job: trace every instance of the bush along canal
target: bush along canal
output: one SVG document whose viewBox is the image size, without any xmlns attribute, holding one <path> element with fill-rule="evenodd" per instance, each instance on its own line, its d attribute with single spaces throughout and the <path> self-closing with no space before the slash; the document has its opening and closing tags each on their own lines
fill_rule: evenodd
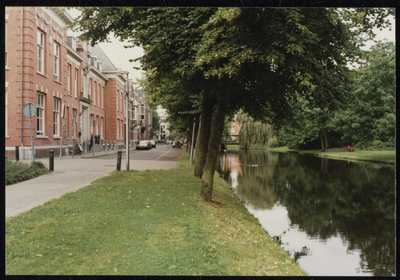
<svg viewBox="0 0 400 280">
<path fill-rule="evenodd" d="M 220 173 L 227 180 L 234 192 L 270 235 L 276 239 L 284 250 L 311 276 L 394 276 L 396 272 L 395 259 L 396 252 L 395 243 L 395 166 L 391 165 L 362 162 L 351 162 L 284 153 L 241 150 L 237 153 L 225 153 L 220 156 Z"/>
</svg>

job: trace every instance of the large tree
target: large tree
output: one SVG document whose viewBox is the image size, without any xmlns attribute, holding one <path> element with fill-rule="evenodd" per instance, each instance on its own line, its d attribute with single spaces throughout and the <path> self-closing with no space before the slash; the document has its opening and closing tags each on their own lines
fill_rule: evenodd
<svg viewBox="0 0 400 280">
<path fill-rule="evenodd" d="M 202 196 L 208 201 L 212 200 L 213 177 L 219 142 L 221 140 L 225 116 L 241 108 L 255 119 L 279 122 L 291 116 L 291 108 L 299 96 L 332 110 L 345 100 L 348 92 L 347 63 L 356 60 L 359 55 L 358 47 L 362 43 L 354 37 L 363 33 L 368 35 L 374 25 L 385 24 L 384 18 L 391 11 L 385 10 L 367 9 L 362 11 L 341 9 L 250 9 L 228 8 L 155 8 L 139 9 L 123 7 L 125 8 L 81 8 L 82 14 L 75 25 L 77 29 L 86 32 L 81 36 L 93 43 L 107 39 L 108 34 L 112 32 L 121 39 L 128 39 L 134 45 L 141 45 L 144 50 L 144 56 L 139 58 L 145 71 L 151 72 L 146 82 L 150 91 L 154 88 L 162 89 L 166 83 L 169 88 L 179 89 L 179 98 L 185 101 L 192 95 L 211 97 L 209 105 L 203 105 L 202 120 L 204 120 L 205 107 L 215 106 L 213 124 L 211 128 L 206 125 L 201 125 L 200 129 L 210 129 L 211 135 L 208 149 L 200 153 L 206 157 L 202 179 Z M 160 94 L 173 96 L 177 93 L 160 90 Z M 171 101 L 169 114 L 175 103 Z M 372 15 L 379 15 L 374 18 L 368 16 Z"/>
<path fill-rule="evenodd" d="M 375 146 L 378 148 L 394 148 L 395 142 L 395 94 L 396 90 L 395 81 L 396 71 L 395 46 L 393 42 L 379 42 L 368 51 L 364 62 L 359 68 L 355 69 L 354 82 L 355 88 L 352 102 L 354 106 L 349 109 L 339 112 L 336 117 L 337 126 L 343 134 L 343 140 L 352 145 L 356 145 L 361 148 Z"/>
</svg>

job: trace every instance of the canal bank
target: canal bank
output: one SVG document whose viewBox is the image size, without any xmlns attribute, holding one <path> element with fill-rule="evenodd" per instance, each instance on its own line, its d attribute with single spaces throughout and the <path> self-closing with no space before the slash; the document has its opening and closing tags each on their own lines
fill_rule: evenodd
<svg viewBox="0 0 400 280">
<path fill-rule="evenodd" d="M 265 151 L 283 152 L 288 153 L 296 153 L 302 155 L 312 156 L 319 157 L 349 161 L 364 161 L 368 162 L 388 164 L 395 165 L 396 159 L 396 151 L 378 151 L 380 150 L 373 151 L 357 150 L 357 149 L 353 152 L 348 152 L 346 147 L 328 149 L 323 152 L 320 150 L 308 150 L 290 149 L 287 147 L 281 147 L 277 148 L 269 148 Z"/>
<path fill-rule="evenodd" d="M 128 171 L 114 172 L 75 192 L 63 196 L 6 221 L 6 274 L 75 275 L 271 275 L 307 275 L 280 246 L 277 241 L 270 237 L 234 194 L 224 180 L 216 175 L 213 198 L 217 203 L 206 203 L 199 197 L 201 181 L 193 176 L 193 167 L 189 162 L 189 155 L 184 152 L 178 168 L 169 170 Z"/>
</svg>

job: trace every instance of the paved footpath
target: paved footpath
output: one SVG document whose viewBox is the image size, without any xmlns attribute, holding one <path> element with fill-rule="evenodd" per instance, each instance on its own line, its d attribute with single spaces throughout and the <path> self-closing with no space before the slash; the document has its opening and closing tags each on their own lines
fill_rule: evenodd
<svg viewBox="0 0 400 280">
<path fill-rule="evenodd" d="M 89 154 L 74 157 L 66 156 L 61 159 L 54 157 L 54 172 L 12 185 L 6 186 L 6 218 L 12 217 L 29 210 L 46 202 L 53 199 L 58 198 L 67 193 L 72 192 L 89 185 L 94 181 L 109 174 L 116 169 L 117 159 L 95 159 L 101 155 L 115 154 L 117 151 L 111 151 L 96 153 L 96 157 L 93 157 Z M 143 160 L 135 160 L 130 159 L 130 170 L 142 170 L 169 169 L 177 167 L 179 161 Z M 35 161 L 42 161 L 48 168 L 49 164 L 49 158 L 37 159 Z M 121 170 L 126 170 L 126 161 L 123 155 L 121 165 Z"/>
</svg>

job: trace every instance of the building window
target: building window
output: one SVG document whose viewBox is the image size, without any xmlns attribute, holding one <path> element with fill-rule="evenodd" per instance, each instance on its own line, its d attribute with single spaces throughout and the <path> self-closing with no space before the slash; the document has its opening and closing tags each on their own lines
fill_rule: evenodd
<svg viewBox="0 0 400 280">
<path fill-rule="evenodd" d="M 88 90 L 88 99 L 91 99 L 92 93 L 92 80 L 90 77 L 89 81 Z"/>
<path fill-rule="evenodd" d="M 117 112 L 119 109 L 119 90 L 117 90 L 117 97 L 116 95 L 117 101 Z"/>
<path fill-rule="evenodd" d="M 92 115 L 91 113 L 90 120 L 90 124 L 91 130 L 90 128 L 91 134 L 91 136 L 94 132 L 93 121 L 95 120 L 94 117 L 93 113 Z"/>
<path fill-rule="evenodd" d="M 77 110 L 73 108 L 72 111 L 73 129 L 73 138 L 76 139 L 76 129 L 77 131 L 76 127 L 75 116 L 77 116 Z"/>
<path fill-rule="evenodd" d="M 45 95 L 41 93 L 38 92 L 37 95 L 37 135 L 44 135 L 45 121 Z"/>
<path fill-rule="evenodd" d="M 56 42 L 54 42 L 54 81 L 55 81 L 59 82 L 60 80 L 59 74 L 60 66 L 60 45 Z"/>
<path fill-rule="evenodd" d="M 45 37 L 44 33 L 39 30 L 38 29 L 37 36 L 37 70 L 39 73 L 44 74 L 44 47 Z"/>
<path fill-rule="evenodd" d="M 132 109 L 132 120 L 136 120 L 136 109 L 134 106 Z"/>
<path fill-rule="evenodd" d="M 102 102 L 101 98 L 102 96 L 101 91 L 101 87 L 100 83 L 98 83 L 97 98 L 98 102 L 98 106 L 100 107 L 102 106 Z"/>
<path fill-rule="evenodd" d="M 75 75 L 74 79 L 75 77 L 74 86 L 74 93 L 75 97 L 77 97 L 78 87 L 78 78 L 77 80 L 78 76 L 78 71 L 79 70 L 75 69 Z"/>
<path fill-rule="evenodd" d="M 105 90 L 103 86 L 102 88 L 102 107 L 104 108 L 105 107 L 104 100 L 104 94 Z"/>
<path fill-rule="evenodd" d="M 87 74 L 84 74 L 83 83 L 83 97 L 88 98 L 87 85 Z"/>
<path fill-rule="evenodd" d="M 68 95 L 71 95 L 70 88 L 71 90 L 70 82 L 71 84 L 71 66 L 72 65 L 68 64 L 67 73 L 67 87 Z"/>
<path fill-rule="evenodd" d="M 97 84 L 98 83 L 94 82 L 94 87 L 93 88 L 94 92 L 93 93 L 93 97 L 94 105 L 97 105 L 96 101 L 97 102 L 96 98 L 97 96 L 97 91 L 96 93 L 97 88 Z"/>
<path fill-rule="evenodd" d="M 144 113 L 145 115 L 145 110 L 144 105 L 141 105 L 141 118 L 143 121 L 145 116 Z"/>
<path fill-rule="evenodd" d="M 123 120 L 121 120 L 121 127 L 120 131 L 121 135 L 120 134 L 120 139 L 123 139 L 123 131 L 124 125 L 123 124 Z"/>
<path fill-rule="evenodd" d="M 70 125 L 69 111 L 69 107 L 66 107 L 65 103 L 64 105 L 65 107 L 64 118 L 66 121 L 66 128 L 65 137 L 67 138 L 69 137 Z M 61 135 L 63 138 L 63 131 L 64 127 L 62 125 L 62 131 Z"/>
<path fill-rule="evenodd" d="M 117 119 L 117 140 L 119 140 L 119 119 Z"/>
<path fill-rule="evenodd" d="M 96 135 L 99 135 L 99 116 L 96 116 Z"/>
<path fill-rule="evenodd" d="M 103 124 L 104 120 L 102 116 L 101 120 L 101 124 L 100 131 L 101 139 L 103 139 Z"/>
<path fill-rule="evenodd" d="M 54 98 L 53 101 L 53 135 L 56 136 L 60 136 L 60 99 Z"/>
</svg>

